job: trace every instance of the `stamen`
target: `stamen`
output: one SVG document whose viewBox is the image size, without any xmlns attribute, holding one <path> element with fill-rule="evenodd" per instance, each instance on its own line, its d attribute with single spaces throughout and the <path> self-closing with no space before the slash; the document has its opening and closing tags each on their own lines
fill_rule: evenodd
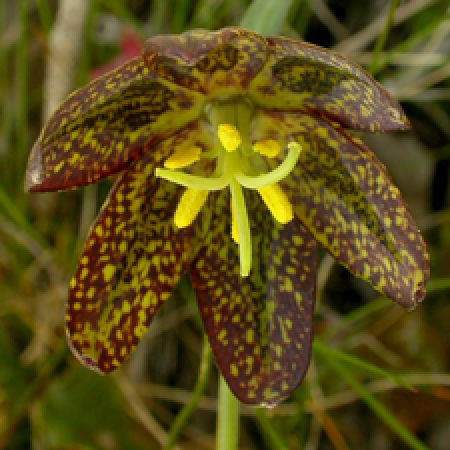
<svg viewBox="0 0 450 450">
<path fill-rule="evenodd" d="M 234 125 L 228 124 L 220 124 L 218 127 L 218 136 L 221 143 L 227 152 L 234 152 L 241 144 L 241 138 L 240 134 L 238 130 Z"/>
<path fill-rule="evenodd" d="M 182 172 L 158 168 L 155 171 L 155 176 L 189 188 L 200 190 L 220 190 L 228 186 L 230 179 L 230 175 L 224 175 L 220 177 L 212 178 L 207 178 L 189 174 Z"/>
<path fill-rule="evenodd" d="M 231 199 L 230 203 L 230 207 L 232 215 L 232 237 L 236 244 L 237 243 L 238 245 L 239 241 L 239 235 L 235 212 L 234 207 L 233 200 Z"/>
<path fill-rule="evenodd" d="M 208 191 L 204 190 L 200 190 L 189 188 L 183 194 L 179 202 L 175 213 L 174 218 L 175 225 L 179 228 L 183 228 L 191 225 L 197 216 L 207 199 L 208 195 Z"/>
<path fill-rule="evenodd" d="M 250 228 L 245 201 L 241 187 L 235 179 L 231 179 L 230 186 L 234 208 L 236 215 L 236 220 L 239 233 L 239 251 L 241 276 L 245 277 L 249 275 L 251 267 L 252 255 L 252 246 Z"/>
<path fill-rule="evenodd" d="M 168 169 L 178 169 L 183 168 L 192 164 L 200 159 L 201 147 L 191 147 L 183 149 L 177 148 L 173 154 L 164 162 L 164 166 Z"/>
<path fill-rule="evenodd" d="M 248 176 L 241 172 L 236 172 L 234 175 L 237 181 L 244 187 L 252 189 L 259 189 L 265 186 L 274 184 L 286 177 L 294 168 L 297 162 L 301 152 L 301 146 L 296 142 L 289 142 L 288 147 L 289 151 L 284 161 L 275 169 L 268 173 L 256 176 Z"/>
<path fill-rule="evenodd" d="M 288 198 L 282 189 L 278 184 L 273 184 L 258 189 L 258 193 L 259 192 L 264 202 L 274 217 L 279 223 L 284 224 L 288 223 L 289 221 L 293 219 L 293 211 L 292 206 Z"/>
<path fill-rule="evenodd" d="M 281 151 L 281 147 L 278 141 L 271 139 L 262 140 L 257 142 L 253 146 L 254 151 L 270 158 L 276 157 Z"/>
</svg>

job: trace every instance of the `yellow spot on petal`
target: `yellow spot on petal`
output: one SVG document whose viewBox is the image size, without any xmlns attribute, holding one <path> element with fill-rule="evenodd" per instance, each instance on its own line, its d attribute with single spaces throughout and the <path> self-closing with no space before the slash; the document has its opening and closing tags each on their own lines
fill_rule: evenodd
<svg viewBox="0 0 450 450">
<path fill-rule="evenodd" d="M 279 143 L 275 140 L 271 139 L 267 139 L 267 140 L 258 141 L 253 145 L 253 149 L 254 151 L 270 158 L 276 157 L 281 151 L 281 147 Z"/>
<path fill-rule="evenodd" d="M 80 158 L 80 154 L 76 152 L 75 151 L 69 161 L 71 165 L 75 165 Z"/>
<path fill-rule="evenodd" d="M 422 283 L 424 279 L 424 276 L 423 271 L 419 270 L 421 269 L 416 269 L 413 277 L 415 286 L 416 286 Z"/>
<path fill-rule="evenodd" d="M 279 223 L 284 224 L 288 223 L 293 217 L 293 212 L 291 203 L 282 189 L 277 183 L 276 183 L 258 189 L 258 193 L 259 192 L 264 202 L 274 217 Z"/>
<path fill-rule="evenodd" d="M 200 147 L 191 147 L 186 149 L 176 149 L 174 153 L 165 161 L 164 166 L 169 169 L 178 169 L 183 168 L 199 160 L 201 151 Z"/>
<path fill-rule="evenodd" d="M 204 190 L 199 190 L 192 188 L 188 188 L 183 194 L 178 204 L 175 214 L 174 219 L 175 225 L 179 228 L 183 228 L 189 226 L 194 221 L 207 199 L 208 191 Z"/>
<path fill-rule="evenodd" d="M 232 152 L 236 150 L 241 144 L 241 137 L 236 127 L 230 124 L 220 124 L 218 127 L 218 136 L 221 143 L 227 152 Z"/>
<path fill-rule="evenodd" d="M 108 264 L 103 269 L 103 277 L 105 281 L 105 282 L 109 282 L 112 278 L 113 277 L 116 270 L 115 266 Z"/>
<path fill-rule="evenodd" d="M 54 167 L 54 172 L 57 173 L 61 170 L 65 163 L 65 161 L 61 161 L 59 164 Z"/>
</svg>

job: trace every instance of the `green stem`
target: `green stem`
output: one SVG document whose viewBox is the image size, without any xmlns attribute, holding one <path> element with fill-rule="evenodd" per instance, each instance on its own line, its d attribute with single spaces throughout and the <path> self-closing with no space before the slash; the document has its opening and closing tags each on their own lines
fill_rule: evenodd
<svg viewBox="0 0 450 450">
<path fill-rule="evenodd" d="M 234 450 L 238 449 L 239 423 L 239 403 L 230 390 L 221 374 L 219 385 L 218 425 L 217 438 L 217 445 L 216 450 Z"/>
<path fill-rule="evenodd" d="M 165 447 L 166 450 L 171 449 L 177 441 L 180 434 L 181 433 L 190 417 L 197 407 L 200 401 L 208 382 L 211 369 L 212 353 L 207 336 L 204 336 L 203 341 L 203 346 L 202 357 L 200 365 L 198 378 L 196 386 L 192 394 L 190 401 L 185 405 L 177 416 L 168 434 L 168 441 Z"/>
</svg>

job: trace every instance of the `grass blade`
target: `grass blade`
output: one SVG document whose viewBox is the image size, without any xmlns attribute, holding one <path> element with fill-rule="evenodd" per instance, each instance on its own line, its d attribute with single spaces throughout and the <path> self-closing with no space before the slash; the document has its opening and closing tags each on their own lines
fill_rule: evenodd
<svg viewBox="0 0 450 450">
<path fill-rule="evenodd" d="M 405 428 L 397 418 L 386 408 L 367 390 L 365 386 L 356 379 L 337 358 L 330 357 L 330 354 L 322 353 L 325 362 L 351 386 L 367 404 L 373 411 L 382 420 L 406 443 L 412 448 L 416 450 L 431 450 L 417 439 L 409 430 Z"/>
<path fill-rule="evenodd" d="M 333 358 L 352 365 L 373 375 L 391 379 L 397 383 L 400 386 L 412 391 L 417 391 L 414 387 L 403 379 L 402 377 L 352 355 L 350 355 L 340 350 L 328 346 L 316 338 L 314 341 L 314 350 L 319 353 L 325 354 Z"/>
<path fill-rule="evenodd" d="M 286 0 L 281 2 L 278 0 L 254 0 L 247 10 L 240 23 L 240 26 L 255 31 L 264 35 L 276 35 L 280 33 L 282 29 L 289 11 L 292 4 L 292 0 Z"/>
</svg>

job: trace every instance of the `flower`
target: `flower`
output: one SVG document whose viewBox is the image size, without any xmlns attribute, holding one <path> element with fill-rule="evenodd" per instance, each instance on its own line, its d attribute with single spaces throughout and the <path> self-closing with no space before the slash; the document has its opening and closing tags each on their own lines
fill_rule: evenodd
<svg viewBox="0 0 450 450">
<path fill-rule="evenodd" d="M 73 93 L 48 122 L 32 151 L 27 168 L 26 190 L 38 192 L 81 186 L 121 172 L 88 237 L 76 275 L 71 279 L 66 321 L 68 339 L 76 356 L 90 368 L 104 373 L 114 370 L 131 354 L 160 306 L 168 299 L 183 274 L 188 272 L 197 294 L 199 309 L 219 367 L 234 394 L 244 403 L 272 406 L 284 399 L 300 384 L 308 367 L 312 343 L 318 240 L 344 266 L 408 309 L 423 301 L 430 263 L 425 244 L 403 200 L 382 165 L 360 139 L 349 133 L 348 129 L 376 132 L 409 129 L 409 123 L 397 102 L 368 74 L 336 53 L 283 37 L 266 38 L 244 29 L 228 28 L 215 32 L 194 30 L 178 36 L 155 36 L 146 42 L 142 56 Z"/>
</svg>

